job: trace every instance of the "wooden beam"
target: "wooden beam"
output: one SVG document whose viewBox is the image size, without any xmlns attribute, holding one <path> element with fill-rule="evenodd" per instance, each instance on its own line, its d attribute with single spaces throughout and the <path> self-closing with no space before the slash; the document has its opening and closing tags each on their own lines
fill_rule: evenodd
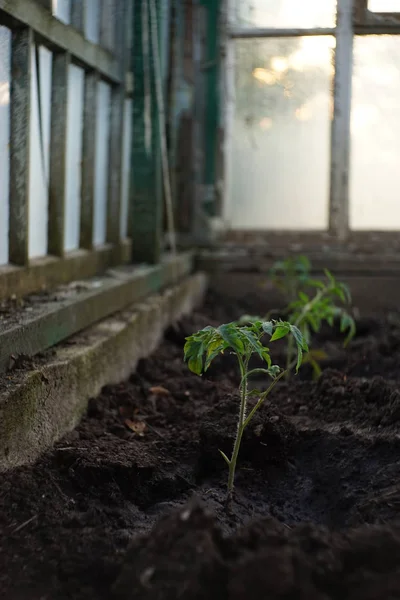
<svg viewBox="0 0 400 600">
<path fill-rule="evenodd" d="M 49 290 L 60 284 L 66 284 L 74 280 L 79 280 L 94 276 L 117 264 L 128 264 L 131 260 L 131 242 L 129 238 L 121 241 L 118 248 L 109 244 L 95 250 L 77 250 L 69 253 L 64 257 L 47 256 L 30 260 L 29 266 L 21 267 L 13 265 L 5 265 L 0 267 L 0 300 L 4 300 L 14 295 L 20 298 L 44 289 Z"/>
<path fill-rule="evenodd" d="M 56 298 L 45 303 L 32 304 L 29 311 L 22 309 L 19 314 L 18 325 L 15 325 L 15 318 L 11 317 L 9 323 L 3 318 L 0 336 L 0 373 L 6 371 L 10 363 L 10 354 L 31 356 L 43 351 L 108 316 L 124 308 L 154 292 L 159 291 L 175 282 L 192 271 L 193 261 L 191 253 L 185 253 L 178 256 L 165 259 L 161 264 L 151 267 L 124 268 L 110 272 L 105 277 L 86 282 L 87 290 L 77 292 L 69 291 L 63 300 L 63 290 L 59 291 Z"/>
<path fill-rule="evenodd" d="M 54 51 L 69 51 L 74 62 L 86 69 L 90 68 L 98 71 L 102 77 L 113 83 L 120 83 L 119 66 L 115 57 L 107 50 L 86 40 L 82 33 L 70 26 L 49 15 L 49 9 L 34 0 L 0 0 L 0 23 L 14 29 L 22 26 L 31 27 L 39 41 Z"/>
<path fill-rule="evenodd" d="M 95 187 L 96 134 L 97 106 L 98 83 L 99 79 L 97 72 L 91 72 L 85 74 L 85 79 L 83 121 L 82 165 L 81 184 L 81 203 L 80 246 L 90 250 L 93 246 L 94 193 Z"/>
<path fill-rule="evenodd" d="M 58 256 L 64 256 L 65 223 L 66 179 L 67 175 L 66 170 L 68 93 L 70 54 L 63 52 L 53 55 L 52 80 L 51 123 L 50 162 L 49 205 L 48 236 L 48 253 Z"/>
<path fill-rule="evenodd" d="M 9 261 L 17 265 L 27 265 L 29 260 L 28 242 L 29 220 L 29 214 L 30 132 L 31 104 L 31 64 L 33 48 L 33 37 L 32 30 L 28 28 L 22 28 L 12 31 L 11 76 L 10 111 L 10 204 L 9 227 Z"/>
<path fill-rule="evenodd" d="M 335 28 L 257 28 L 259 27 L 249 28 L 230 27 L 228 31 L 228 36 L 234 39 L 272 38 L 275 37 L 293 37 L 316 36 L 334 35 L 336 30 Z"/>
</svg>

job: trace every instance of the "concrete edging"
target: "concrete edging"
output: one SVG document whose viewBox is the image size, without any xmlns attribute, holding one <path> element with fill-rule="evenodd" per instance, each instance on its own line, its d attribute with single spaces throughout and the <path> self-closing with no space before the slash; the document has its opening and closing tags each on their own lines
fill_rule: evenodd
<svg viewBox="0 0 400 600">
<path fill-rule="evenodd" d="M 55 347 L 55 353 L 36 370 L 18 372 L 18 380 L 6 385 L 5 391 L 0 392 L 0 471 L 33 461 L 47 448 L 77 425 L 86 408 L 89 398 L 97 395 L 105 384 L 119 382 L 127 378 L 134 370 L 139 360 L 147 356 L 156 349 L 167 326 L 190 312 L 202 301 L 207 285 L 207 278 L 202 272 L 191 276 L 160 294 L 150 296 L 138 303 L 101 321 L 73 337 L 73 344 L 61 344 Z"/>
</svg>

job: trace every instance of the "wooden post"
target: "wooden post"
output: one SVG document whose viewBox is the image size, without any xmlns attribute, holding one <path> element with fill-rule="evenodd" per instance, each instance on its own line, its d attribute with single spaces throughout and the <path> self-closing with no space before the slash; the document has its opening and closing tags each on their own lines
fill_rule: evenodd
<svg viewBox="0 0 400 600">
<path fill-rule="evenodd" d="M 29 159 L 30 137 L 31 87 L 31 64 L 33 48 L 33 34 L 29 28 L 13 29 L 12 36 L 10 113 L 10 204 L 9 227 L 9 262 L 19 265 L 27 265 L 29 259 L 28 240 L 29 222 L 29 177 L 30 163 Z"/>
<path fill-rule="evenodd" d="M 80 0 L 71 0 L 71 15 L 70 22 L 73 27 L 82 33 L 84 29 L 84 3 Z"/>
<path fill-rule="evenodd" d="M 133 96 L 131 172 L 131 183 L 130 202 L 132 202 L 132 253 L 133 262 L 143 262 L 153 264 L 159 262 L 161 254 L 162 242 L 162 220 L 163 210 L 162 205 L 161 164 L 158 119 L 154 73 L 154 58 L 151 41 L 150 18 L 147 2 L 140 0 L 134 0 L 134 30 L 132 66 L 135 77 Z"/>
<path fill-rule="evenodd" d="M 115 49 L 118 62 L 120 68 L 121 84 L 112 88 L 111 96 L 110 133 L 109 185 L 108 190 L 107 213 L 107 242 L 118 244 L 120 240 L 120 219 L 122 184 L 121 186 L 122 170 L 123 136 L 124 118 L 125 83 L 126 59 L 126 29 L 127 7 L 125 0 L 121 0 L 116 4 L 114 13 L 115 23 Z"/>
<path fill-rule="evenodd" d="M 340 241 L 344 241 L 347 237 L 349 229 L 349 186 L 351 101 L 352 79 L 353 43 L 353 0 L 338 0 L 338 18 L 336 38 L 334 96 L 334 111 L 331 134 L 331 166 L 330 189 L 329 224 L 330 233 Z"/>
<path fill-rule="evenodd" d="M 95 185 L 96 134 L 97 100 L 99 76 L 97 72 L 90 72 L 85 74 L 85 79 L 83 127 L 82 162 L 81 208 L 80 247 L 92 250 L 93 244 L 94 193 Z"/>
<path fill-rule="evenodd" d="M 51 135 L 50 150 L 50 168 L 49 201 L 48 242 L 48 253 L 58 256 L 63 256 L 64 252 L 65 222 L 65 201 L 66 179 L 67 114 L 70 55 L 66 52 L 53 54 L 52 83 Z"/>
</svg>

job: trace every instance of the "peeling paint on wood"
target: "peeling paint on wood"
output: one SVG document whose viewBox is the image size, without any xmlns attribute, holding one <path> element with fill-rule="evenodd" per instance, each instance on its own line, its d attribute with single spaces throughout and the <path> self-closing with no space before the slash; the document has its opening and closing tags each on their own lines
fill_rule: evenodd
<svg viewBox="0 0 400 600">
<path fill-rule="evenodd" d="M 49 193 L 48 249 L 48 253 L 61 257 L 64 253 L 66 178 L 67 114 L 69 71 L 70 57 L 68 53 L 53 54 L 51 114 L 50 174 Z"/>
<path fill-rule="evenodd" d="M 10 118 L 11 125 L 10 134 L 10 174 L 9 261 L 17 265 L 26 265 L 28 261 L 28 230 L 29 208 L 29 154 L 31 86 L 31 55 L 33 51 L 33 34 L 29 28 L 15 29 L 12 33 L 11 80 Z"/>
</svg>

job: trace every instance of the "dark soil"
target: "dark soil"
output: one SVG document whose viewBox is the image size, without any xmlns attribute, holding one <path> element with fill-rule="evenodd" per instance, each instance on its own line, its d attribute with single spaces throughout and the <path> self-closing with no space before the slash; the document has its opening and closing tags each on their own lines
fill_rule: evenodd
<svg viewBox="0 0 400 600">
<path fill-rule="evenodd" d="M 166 332 L 164 341 L 154 356 L 142 362 L 127 383 L 105 388 L 99 398 L 93 399 L 82 424 L 34 464 L 0 476 L 0 597 L 11 600 L 113 599 L 164 600 L 278 600 L 381 600 L 400 598 L 400 328 L 396 318 L 363 319 L 358 322 L 358 334 L 347 351 L 343 351 L 338 333 L 323 331 L 315 343 L 329 354 L 322 377 L 315 382 L 308 371 L 275 389 L 270 401 L 257 414 L 244 437 L 236 483 L 236 497 L 229 514 L 225 509 L 226 466 L 218 451 L 230 452 L 235 431 L 237 405 L 237 374 L 230 356 L 221 358 L 207 376 L 200 378 L 191 374 L 181 360 L 184 337 L 209 323 L 220 323 L 260 309 L 253 298 L 236 305 L 210 294 L 205 308 Z M 277 362 L 282 352 L 277 342 Z"/>
</svg>

